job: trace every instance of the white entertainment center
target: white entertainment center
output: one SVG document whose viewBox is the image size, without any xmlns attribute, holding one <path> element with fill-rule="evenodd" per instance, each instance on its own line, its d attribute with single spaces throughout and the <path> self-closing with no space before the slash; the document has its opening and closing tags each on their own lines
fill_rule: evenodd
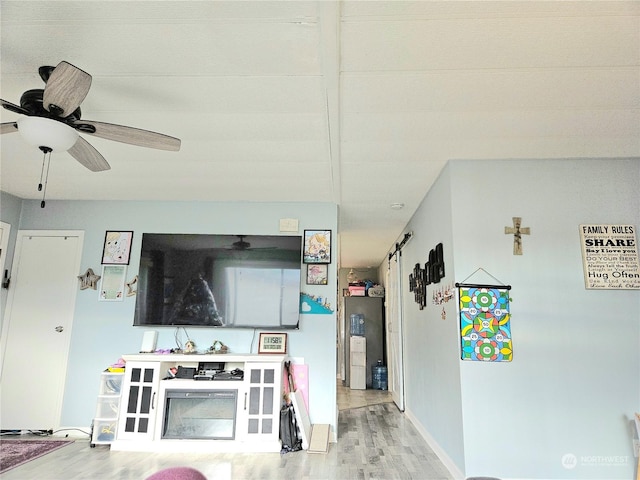
<svg viewBox="0 0 640 480">
<path fill-rule="evenodd" d="M 283 388 L 283 368 L 286 355 L 274 354 L 150 354 L 123 355 L 126 365 L 122 384 L 116 435 L 111 445 L 111 450 L 157 452 L 279 452 L 281 448 L 279 437 L 279 422 Z M 200 380 L 189 378 L 170 378 L 170 368 L 196 369 L 204 362 L 222 362 L 226 371 L 243 370 L 243 378 Z"/>
</svg>

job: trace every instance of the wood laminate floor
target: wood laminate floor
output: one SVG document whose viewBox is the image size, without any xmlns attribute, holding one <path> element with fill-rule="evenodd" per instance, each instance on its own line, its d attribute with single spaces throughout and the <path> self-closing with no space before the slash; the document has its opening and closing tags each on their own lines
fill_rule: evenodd
<svg viewBox="0 0 640 480">
<path fill-rule="evenodd" d="M 371 390 L 351 390 L 338 383 L 339 432 L 338 443 L 331 443 L 328 454 L 310 454 L 305 451 L 287 453 L 243 454 L 184 454 L 113 452 L 107 446 L 101 445 L 91 448 L 88 439 L 77 439 L 74 443 L 0 475 L 1 480 L 57 480 L 144 479 L 156 471 L 173 466 L 190 466 L 199 470 L 210 480 L 283 479 L 299 480 L 314 479 L 390 479 L 451 480 L 451 476 L 411 423 L 396 407 L 387 391 Z"/>
</svg>

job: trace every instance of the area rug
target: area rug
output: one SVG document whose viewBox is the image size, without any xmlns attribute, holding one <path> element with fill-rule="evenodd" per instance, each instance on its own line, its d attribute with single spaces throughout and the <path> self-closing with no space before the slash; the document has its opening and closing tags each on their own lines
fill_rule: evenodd
<svg viewBox="0 0 640 480">
<path fill-rule="evenodd" d="M 0 474 L 65 446 L 73 442 L 73 440 L 3 440 L 0 440 Z"/>
</svg>

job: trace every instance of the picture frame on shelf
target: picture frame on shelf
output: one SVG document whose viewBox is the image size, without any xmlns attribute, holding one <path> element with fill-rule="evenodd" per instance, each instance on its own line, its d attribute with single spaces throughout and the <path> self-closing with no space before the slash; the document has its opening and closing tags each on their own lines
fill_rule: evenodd
<svg viewBox="0 0 640 480">
<path fill-rule="evenodd" d="M 304 230 L 303 263 L 308 264 L 331 264 L 331 238 L 332 230 Z"/>
<path fill-rule="evenodd" d="M 130 260 L 131 246 L 132 245 L 133 231 L 107 231 L 106 230 L 102 256 L 102 265 L 128 265 Z"/>
<path fill-rule="evenodd" d="M 287 354 L 287 333 L 277 333 L 261 332 L 259 336 L 258 353 L 261 354 Z"/>
<path fill-rule="evenodd" d="M 306 285 L 328 285 L 328 264 L 307 264 L 307 272 Z"/>
</svg>

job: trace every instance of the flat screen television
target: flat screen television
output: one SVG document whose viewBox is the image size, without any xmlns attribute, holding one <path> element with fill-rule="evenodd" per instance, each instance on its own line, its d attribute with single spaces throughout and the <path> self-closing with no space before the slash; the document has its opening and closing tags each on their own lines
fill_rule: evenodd
<svg viewBox="0 0 640 480">
<path fill-rule="evenodd" d="M 301 236 L 143 233 L 134 321 L 134 326 L 179 326 L 281 329 L 297 329 L 299 325 L 302 243 Z"/>
</svg>

